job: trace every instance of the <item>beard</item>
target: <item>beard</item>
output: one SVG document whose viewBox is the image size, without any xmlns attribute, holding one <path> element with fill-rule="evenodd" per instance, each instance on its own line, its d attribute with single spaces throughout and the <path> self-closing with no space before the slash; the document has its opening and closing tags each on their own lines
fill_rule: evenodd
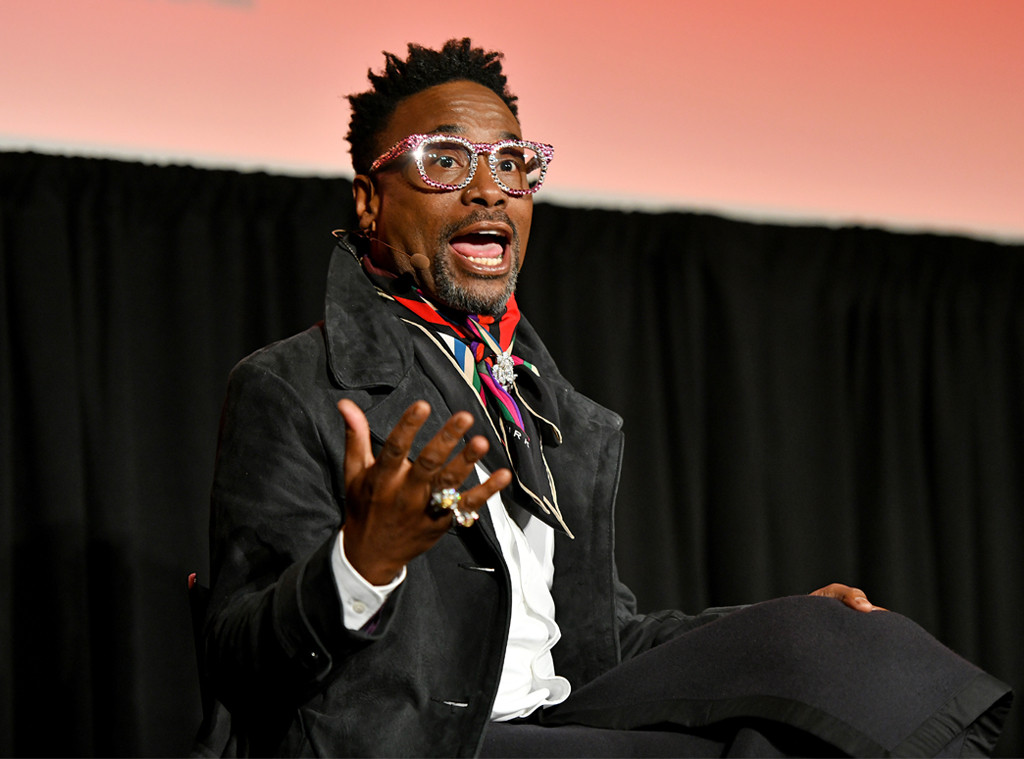
<svg viewBox="0 0 1024 759">
<path fill-rule="evenodd" d="M 516 226 L 504 213 L 496 214 L 477 213 L 455 225 L 451 225 L 442 230 L 437 251 L 431 263 L 431 270 L 438 299 L 449 307 L 466 313 L 493 316 L 500 316 L 516 288 L 520 267 L 520 240 Z M 511 227 L 513 237 L 508 243 L 508 254 L 512 257 L 509 273 L 495 276 L 475 275 L 473 279 L 481 283 L 504 281 L 504 287 L 498 292 L 479 292 L 458 282 L 454 273 L 448 243 L 462 229 L 483 219 L 497 216 Z"/>
<path fill-rule="evenodd" d="M 518 252 L 514 250 L 509 252 L 513 255 L 512 265 L 508 274 L 489 277 L 476 275 L 475 280 L 482 282 L 488 282 L 504 279 L 504 286 L 501 291 L 494 293 L 477 292 L 457 282 L 453 273 L 449 255 L 447 251 L 434 256 L 431 269 L 438 299 L 453 309 L 472 314 L 499 316 L 504 310 L 507 302 L 515 290 L 519 272 L 519 261 Z"/>
</svg>

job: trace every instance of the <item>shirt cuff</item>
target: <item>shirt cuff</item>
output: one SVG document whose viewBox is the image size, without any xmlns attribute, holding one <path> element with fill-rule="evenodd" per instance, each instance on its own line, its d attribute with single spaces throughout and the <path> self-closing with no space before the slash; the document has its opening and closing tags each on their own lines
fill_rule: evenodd
<svg viewBox="0 0 1024 759">
<path fill-rule="evenodd" d="M 379 611 L 393 590 L 403 582 L 406 576 L 406 567 L 402 568 L 401 572 L 387 585 L 375 586 L 366 581 L 349 562 L 344 552 L 343 529 L 338 532 L 335 550 L 332 551 L 332 567 L 339 593 L 343 614 L 343 620 L 345 627 L 351 630 L 359 630 Z"/>
</svg>

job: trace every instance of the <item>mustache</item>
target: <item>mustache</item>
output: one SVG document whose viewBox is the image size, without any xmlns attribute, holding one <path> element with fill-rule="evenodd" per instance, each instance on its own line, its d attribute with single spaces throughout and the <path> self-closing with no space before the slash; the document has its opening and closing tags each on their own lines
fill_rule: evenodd
<svg viewBox="0 0 1024 759">
<path fill-rule="evenodd" d="M 496 211 L 486 211 L 482 209 L 476 209 L 466 217 L 458 221 L 447 224 L 440 230 L 440 235 L 444 243 L 456 236 L 462 231 L 475 224 L 483 222 L 499 222 L 508 226 L 512 232 L 512 238 L 510 242 L 514 248 L 518 249 L 519 239 L 518 227 L 505 211 L 500 209 Z"/>
</svg>

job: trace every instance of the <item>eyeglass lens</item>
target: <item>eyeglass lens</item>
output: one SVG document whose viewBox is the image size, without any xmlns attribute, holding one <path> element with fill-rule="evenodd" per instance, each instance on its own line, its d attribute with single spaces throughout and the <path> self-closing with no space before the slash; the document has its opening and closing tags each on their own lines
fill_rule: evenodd
<svg viewBox="0 0 1024 759">
<path fill-rule="evenodd" d="M 433 181 L 445 185 L 460 186 L 468 177 L 476 157 L 463 144 L 447 141 L 433 141 L 423 146 L 422 159 L 423 172 Z M 493 158 L 493 165 L 498 182 L 511 190 L 528 190 L 536 185 L 542 175 L 542 161 L 536 150 L 523 146 L 507 145 L 498 149 Z"/>
</svg>

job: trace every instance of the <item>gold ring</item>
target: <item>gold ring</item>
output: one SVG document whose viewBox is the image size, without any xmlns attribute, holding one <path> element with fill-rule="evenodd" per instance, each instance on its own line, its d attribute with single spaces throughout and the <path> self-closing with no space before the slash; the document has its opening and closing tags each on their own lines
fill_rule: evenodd
<svg viewBox="0 0 1024 759">
<path fill-rule="evenodd" d="M 431 496 L 430 500 L 431 504 L 437 512 L 450 510 L 454 510 L 462 499 L 461 493 L 454 488 L 449 487 L 434 492 Z"/>
<path fill-rule="evenodd" d="M 432 515 L 439 515 L 445 511 L 451 511 L 453 521 L 464 527 L 472 526 L 477 520 L 479 516 L 476 511 L 459 509 L 459 505 L 462 500 L 462 494 L 454 488 L 449 487 L 436 491 L 431 495 L 430 502 Z"/>
</svg>

